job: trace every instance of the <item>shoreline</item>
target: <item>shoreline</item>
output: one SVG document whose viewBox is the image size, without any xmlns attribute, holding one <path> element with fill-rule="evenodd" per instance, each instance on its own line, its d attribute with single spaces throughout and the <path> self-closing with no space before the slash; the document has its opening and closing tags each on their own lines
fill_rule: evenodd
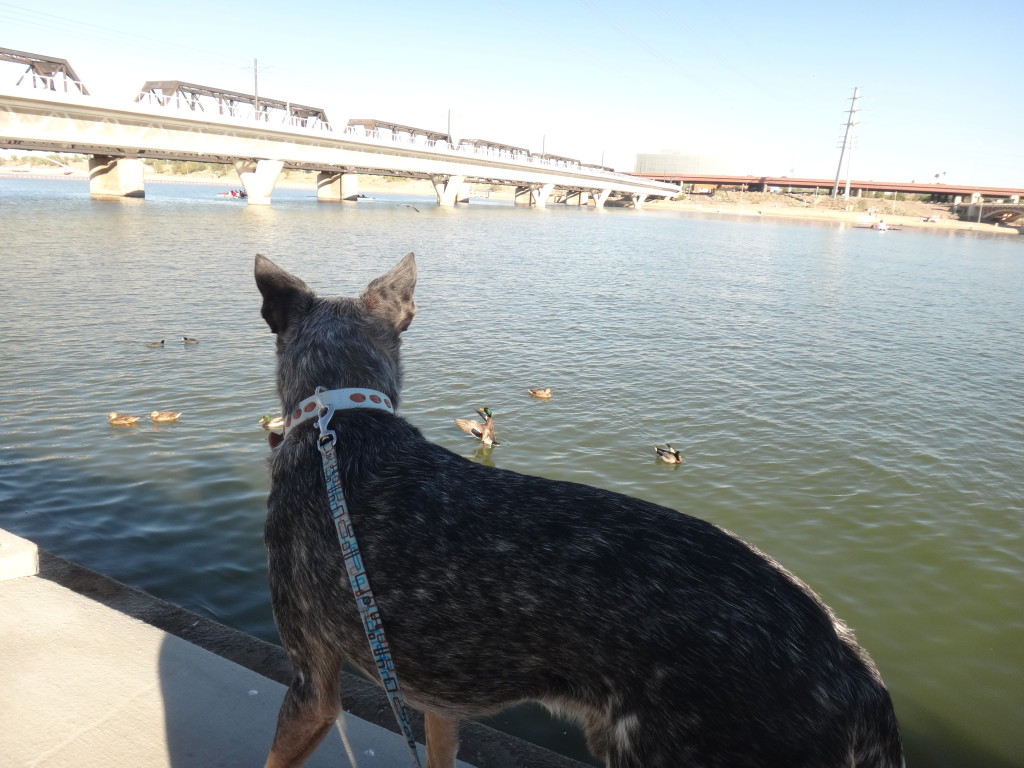
<svg viewBox="0 0 1024 768">
<path fill-rule="evenodd" d="M 947 205 L 908 201 L 897 204 L 904 212 L 887 214 L 880 210 L 873 214 L 865 211 L 831 209 L 801 202 L 794 198 L 762 193 L 746 193 L 747 199 L 707 198 L 703 201 L 648 199 L 641 210 L 693 214 L 716 214 L 746 217 L 828 222 L 863 226 L 882 219 L 892 227 L 955 231 L 967 231 L 1005 235 L 1018 235 L 1024 233 L 1024 228 L 958 220 L 951 218 Z M 391 180 L 387 177 L 359 175 L 359 192 L 434 195 L 433 185 L 426 179 Z M 204 173 L 185 175 L 147 172 L 143 180 L 158 183 L 218 186 L 226 190 L 240 188 L 241 181 L 230 175 L 219 177 Z M 87 175 L 84 171 L 62 174 L 21 171 L 0 167 L 0 178 L 88 181 Z M 276 188 L 316 190 L 315 178 L 280 178 Z M 473 185 L 475 194 L 487 190 L 489 199 L 510 200 L 514 197 L 511 187 L 494 190 L 485 185 Z M 879 206 L 884 208 L 889 202 L 879 199 Z M 937 221 L 924 221 L 931 216 L 937 217 Z M 916 209 L 913 214 L 907 213 L 906 208 Z"/>
<path fill-rule="evenodd" d="M 913 214 L 887 214 L 880 212 L 874 215 L 861 211 L 830 210 L 826 208 L 760 205 L 754 202 L 722 201 L 711 201 L 704 203 L 675 200 L 668 201 L 648 200 L 643 205 L 643 211 L 674 211 L 682 213 L 717 214 L 759 218 L 770 218 L 841 223 L 851 225 L 867 226 L 876 221 L 884 221 L 892 227 L 901 228 L 919 228 L 929 230 L 969 231 L 1007 235 L 1020 235 L 1022 228 L 958 220 L 949 217 L 948 207 L 937 204 L 927 206 L 933 211 L 941 211 L 941 218 L 931 222 L 925 221 L 925 211 Z"/>
</svg>

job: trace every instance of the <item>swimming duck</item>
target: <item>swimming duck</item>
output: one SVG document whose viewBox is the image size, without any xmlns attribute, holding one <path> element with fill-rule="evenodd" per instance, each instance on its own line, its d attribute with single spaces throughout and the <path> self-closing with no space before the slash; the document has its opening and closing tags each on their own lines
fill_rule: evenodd
<svg viewBox="0 0 1024 768">
<path fill-rule="evenodd" d="M 182 414 L 181 412 L 163 411 L 153 411 L 150 415 L 151 420 L 158 423 L 165 423 L 177 421 Z"/>
<path fill-rule="evenodd" d="M 552 394 L 551 388 L 546 388 L 542 389 L 528 389 L 528 391 L 533 397 L 546 400 L 550 398 Z"/>
<path fill-rule="evenodd" d="M 152 348 L 159 347 L 164 347 L 165 343 L 165 340 L 159 340 L 161 341 L 150 342 L 145 345 Z"/>
<path fill-rule="evenodd" d="M 197 344 L 199 343 L 197 339 L 188 337 L 186 336 L 182 336 L 182 344 Z"/>
<path fill-rule="evenodd" d="M 482 444 L 487 446 L 500 444 L 495 439 L 495 434 L 491 409 L 484 407 L 476 411 L 485 419 L 483 425 L 476 421 L 461 419 L 454 419 L 457 426 L 463 431 L 474 436 L 480 440 Z"/>
<path fill-rule="evenodd" d="M 678 464 L 682 462 L 682 458 L 681 453 L 677 450 L 672 448 L 671 444 L 667 443 L 665 448 L 656 445 L 656 451 L 658 458 L 667 463 L 672 464 Z"/>
<path fill-rule="evenodd" d="M 118 412 L 111 412 L 108 416 L 108 421 L 111 425 L 118 426 L 134 426 L 138 422 L 140 417 L 121 414 L 116 413 Z"/>
<path fill-rule="evenodd" d="M 265 429 L 272 430 L 282 429 L 285 423 L 284 418 L 280 416 L 274 417 L 265 414 L 260 419 L 258 423 Z"/>
</svg>

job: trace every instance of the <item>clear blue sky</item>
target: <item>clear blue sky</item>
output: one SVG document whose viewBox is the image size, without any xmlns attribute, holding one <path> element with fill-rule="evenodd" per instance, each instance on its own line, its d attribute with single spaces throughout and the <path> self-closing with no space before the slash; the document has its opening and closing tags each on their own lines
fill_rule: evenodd
<svg viewBox="0 0 1024 768">
<path fill-rule="evenodd" d="M 665 150 L 727 157 L 737 173 L 835 177 L 845 113 L 855 85 L 862 88 L 852 172 L 853 178 L 932 181 L 937 172 L 947 182 L 1024 187 L 1024 105 L 1013 69 L 1019 69 L 1024 3 L 974 4 L 960 1 L 867 0 L 854 4 L 798 1 L 717 3 L 704 0 L 538 0 L 452 2 L 267 0 L 162 3 L 0 0 L 0 46 L 67 59 L 93 93 L 131 98 L 145 80 L 176 79 L 251 93 L 253 58 L 259 59 L 259 93 L 268 97 L 323 107 L 336 125 L 355 117 L 380 119 L 438 130 L 450 128 L 457 138 L 480 138 L 540 150 L 632 171 L 635 154 Z M 17 78 L 21 70 L 0 66 L 0 78 Z"/>
</svg>

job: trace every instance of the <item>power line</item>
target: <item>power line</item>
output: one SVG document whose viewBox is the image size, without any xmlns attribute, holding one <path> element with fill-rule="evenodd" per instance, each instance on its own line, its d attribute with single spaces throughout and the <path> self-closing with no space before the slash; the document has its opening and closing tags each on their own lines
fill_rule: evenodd
<svg viewBox="0 0 1024 768">
<path fill-rule="evenodd" d="M 6 22 L 53 31 L 72 33 L 77 37 L 85 36 L 101 39 L 109 44 L 113 39 L 117 39 L 119 43 L 151 51 L 154 47 L 178 53 L 184 52 L 199 53 L 235 62 L 247 60 L 220 52 L 183 45 L 156 38 L 148 37 L 131 32 L 68 17 L 60 16 L 0 2 L 0 9 L 4 10 Z M 53 56 L 61 52 L 52 52 Z"/>
</svg>

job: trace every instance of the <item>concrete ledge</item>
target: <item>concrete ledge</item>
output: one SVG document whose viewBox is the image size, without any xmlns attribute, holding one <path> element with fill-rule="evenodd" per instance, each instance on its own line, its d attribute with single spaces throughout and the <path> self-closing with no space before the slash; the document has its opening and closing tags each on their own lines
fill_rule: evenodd
<svg viewBox="0 0 1024 768">
<path fill-rule="evenodd" d="M 38 549 L 35 543 L 0 529 L 0 581 L 8 579 L 34 575 L 38 573 L 39 567 Z"/>
<path fill-rule="evenodd" d="M 283 649 L 120 583 L 43 550 L 39 555 L 39 578 L 55 583 L 83 597 L 162 631 L 283 685 L 288 685 L 291 675 L 290 664 Z M 477 723 L 463 722 L 461 730 L 460 761 L 482 768 L 588 768 L 581 763 Z M 394 742 L 403 744 L 386 698 L 380 688 L 358 676 L 346 674 L 342 685 L 344 710 L 359 719 L 394 733 Z M 422 718 L 417 715 L 413 725 L 422 744 Z M 265 734 L 265 744 L 269 745 L 272 731 Z M 407 764 L 407 754 L 401 764 Z"/>
</svg>

